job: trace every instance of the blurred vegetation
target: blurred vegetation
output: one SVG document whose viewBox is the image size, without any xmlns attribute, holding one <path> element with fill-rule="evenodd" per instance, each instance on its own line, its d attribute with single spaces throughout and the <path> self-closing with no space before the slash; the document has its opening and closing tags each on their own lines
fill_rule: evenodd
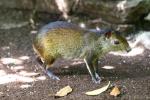
<svg viewBox="0 0 150 100">
<path fill-rule="evenodd" d="M 32 28 L 34 28 L 41 23 L 43 23 L 39 25 L 42 25 L 48 23 L 52 21 L 63 20 L 70 21 L 77 24 L 84 24 L 87 28 L 91 28 L 95 29 L 96 27 L 103 28 L 112 28 L 116 30 L 118 30 L 125 35 L 129 33 L 136 33 L 136 31 L 143 30 L 150 30 L 150 20 L 145 20 L 145 16 L 146 18 L 150 12 L 150 0 L 85 0 L 87 1 L 81 0 L 20 0 L 11 0 L 13 1 L 7 0 L 1 0 L 0 3 L 0 8 L 1 8 L 0 12 L 2 16 L 0 18 L 0 23 L 6 23 L 6 22 L 10 23 L 15 22 L 13 23 L 18 23 L 24 21 L 28 21 L 30 24 Z M 3 19 L 9 19 L 4 22 Z M 1 25 L 0 27 L 1 29 L 3 25 Z"/>
</svg>

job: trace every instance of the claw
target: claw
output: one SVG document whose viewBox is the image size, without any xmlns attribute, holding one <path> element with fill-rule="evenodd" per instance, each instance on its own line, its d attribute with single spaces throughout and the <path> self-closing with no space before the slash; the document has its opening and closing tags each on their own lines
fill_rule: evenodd
<svg viewBox="0 0 150 100">
<path fill-rule="evenodd" d="M 97 84 L 100 84 L 101 80 L 100 80 L 93 78 L 92 77 L 92 81 Z"/>
<path fill-rule="evenodd" d="M 100 76 L 96 73 L 95 74 L 96 79 L 101 80 Z"/>
<path fill-rule="evenodd" d="M 95 77 L 92 78 L 92 81 L 97 84 L 100 84 L 101 80 L 101 79 L 97 73 L 95 73 Z"/>
</svg>

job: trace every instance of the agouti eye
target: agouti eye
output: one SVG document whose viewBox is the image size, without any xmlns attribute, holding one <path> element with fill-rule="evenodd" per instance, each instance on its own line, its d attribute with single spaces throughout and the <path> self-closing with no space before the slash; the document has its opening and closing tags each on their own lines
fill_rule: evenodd
<svg viewBox="0 0 150 100">
<path fill-rule="evenodd" d="M 118 45 L 120 42 L 118 40 L 114 40 L 114 44 Z"/>
</svg>

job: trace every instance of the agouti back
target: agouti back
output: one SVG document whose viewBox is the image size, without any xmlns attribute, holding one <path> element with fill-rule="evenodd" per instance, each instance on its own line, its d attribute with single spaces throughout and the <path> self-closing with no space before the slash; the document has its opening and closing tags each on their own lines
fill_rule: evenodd
<svg viewBox="0 0 150 100">
<path fill-rule="evenodd" d="M 74 24 L 63 21 L 56 21 L 58 22 L 53 22 L 47 25 L 42 28 L 41 29 L 35 38 L 33 42 L 33 46 L 34 50 L 38 55 L 41 59 L 47 71 L 48 70 L 50 66 L 56 59 L 62 57 L 60 58 L 69 59 L 80 58 L 84 59 L 86 66 L 91 76 L 93 81 L 96 83 L 100 83 L 100 78 L 98 74 L 98 59 L 105 54 L 111 51 L 115 51 L 124 50 L 129 51 L 130 49 L 129 45 L 126 40 L 126 39 L 121 36 L 120 34 L 116 33 L 113 31 L 106 31 L 98 33 L 91 32 L 82 28 L 81 28 Z M 58 77 L 53 74 L 49 71 L 48 71 L 47 72 L 49 76 L 55 79 L 59 79 Z"/>
</svg>

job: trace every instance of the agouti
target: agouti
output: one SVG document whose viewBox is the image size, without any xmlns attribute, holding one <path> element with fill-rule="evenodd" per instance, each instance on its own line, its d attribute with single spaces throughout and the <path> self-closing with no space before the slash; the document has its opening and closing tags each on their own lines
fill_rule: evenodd
<svg viewBox="0 0 150 100">
<path fill-rule="evenodd" d="M 52 73 L 49 69 L 50 67 L 54 62 L 58 58 L 70 59 L 79 58 L 83 59 L 89 72 L 91 76 L 93 81 L 96 83 L 100 83 L 101 78 L 99 77 L 98 72 L 98 59 L 102 56 L 111 51 L 116 51 L 123 50 L 130 51 L 131 49 L 126 39 L 121 36 L 120 34 L 115 32 L 116 31 L 108 30 L 100 31 L 95 33 L 82 28 L 74 24 L 63 21 L 57 21 L 46 25 L 40 29 L 38 33 L 33 42 L 33 47 L 35 52 L 36 52 L 43 63 L 43 68 L 45 68 L 45 72 L 49 75 L 48 76 L 54 79 L 59 80 L 59 78 Z"/>
</svg>

